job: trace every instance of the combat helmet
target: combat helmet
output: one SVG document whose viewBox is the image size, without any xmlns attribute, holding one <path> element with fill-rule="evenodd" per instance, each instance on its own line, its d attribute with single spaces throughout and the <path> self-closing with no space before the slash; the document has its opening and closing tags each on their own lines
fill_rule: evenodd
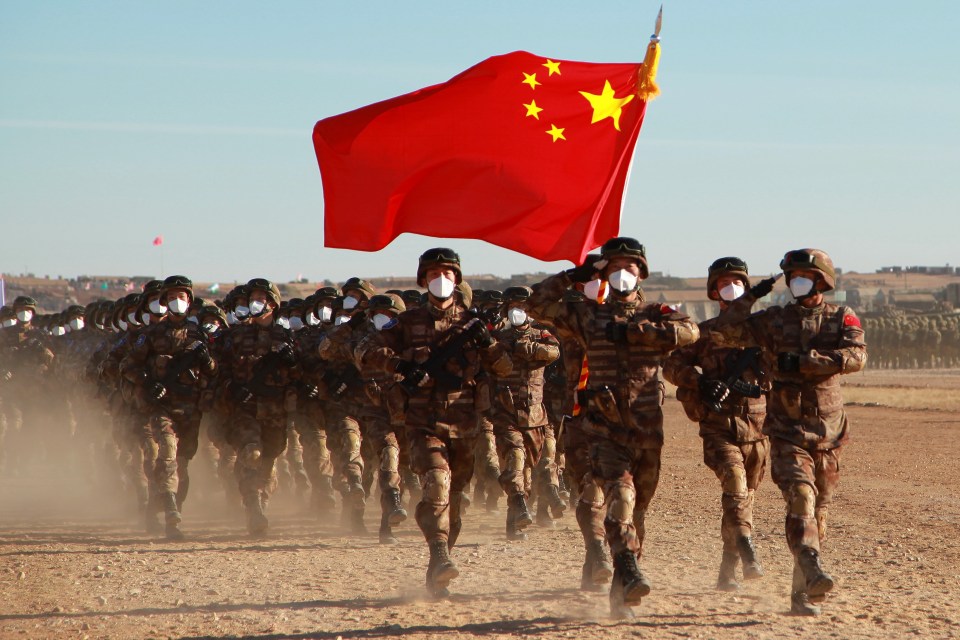
<svg viewBox="0 0 960 640">
<path fill-rule="evenodd" d="M 253 278 L 246 283 L 245 287 L 245 291 L 248 297 L 253 291 L 258 290 L 264 291 L 273 302 L 276 308 L 279 308 L 281 303 L 281 295 L 279 289 L 275 284 L 264 278 Z"/>
<path fill-rule="evenodd" d="M 452 249 L 440 247 L 427 250 L 419 257 L 417 276 L 417 284 L 422 287 L 426 287 L 425 274 L 428 269 L 436 267 L 446 267 L 452 269 L 456 275 L 455 283 L 459 285 L 462 281 L 462 275 L 460 259 L 459 255 Z"/>
<path fill-rule="evenodd" d="M 827 253 L 819 249 L 805 248 L 787 252 L 781 262 L 780 267 L 785 275 L 788 283 L 791 278 L 791 273 L 798 270 L 809 270 L 819 273 L 825 285 L 819 287 L 819 291 L 829 291 L 834 289 L 836 285 L 835 269 L 831 259 Z"/>
<path fill-rule="evenodd" d="M 193 284 L 191 280 L 185 276 L 181 275 L 174 275 L 166 278 L 162 283 L 160 289 L 160 300 L 161 304 L 166 304 L 169 292 L 173 290 L 182 290 L 187 292 L 192 303 L 194 297 L 193 290 Z M 145 288 L 144 293 L 146 297 L 147 292 Z"/>
<path fill-rule="evenodd" d="M 744 283 L 745 288 L 751 288 L 748 272 L 748 268 L 746 262 L 739 258 L 732 256 L 716 259 L 708 268 L 707 291 L 709 299 L 715 300 L 719 297 L 715 289 L 717 281 L 722 275 L 734 275 L 740 277 Z"/>
<path fill-rule="evenodd" d="M 368 310 L 372 314 L 378 311 L 389 311 L 398 314 L 402 313 L 406 310 L 406 306 L 401 296 L 397 294 L 388 293 L 386 294 L 377 294 L 370 298 Z"/>
<path fill-rule="evenodd" d="M 645 247 L 634 238 L 626 237 L 615 237 L 606 241 L 602 246 L 600 251 L 601 260 L 597 267 L 603 270 L 612 258 L 621 257 L 625 257 L 635 259 L 638 263 L 640 274 L 640 279 L 645 279 L 649 277 L 649 270 L 645 252 Z"/>
</svg>

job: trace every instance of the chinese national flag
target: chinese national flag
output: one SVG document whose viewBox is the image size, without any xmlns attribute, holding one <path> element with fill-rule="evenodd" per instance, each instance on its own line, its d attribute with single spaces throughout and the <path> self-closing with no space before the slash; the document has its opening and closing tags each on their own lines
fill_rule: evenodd
<svg viewBox="0 0 960 640">
<path fill-rule="evenodd" d="M 618 233 L 624 188 L 646 104 L 637 94 L 641 63 L 605 64 L 551 60 L 522 51 L 489 58 L 446 82 L 317 122 L 313 137 L 325 192 L 325 246 L 373 251 L 381 249 L 403 232 L 446 238 L 477 238 L 546 261 L 566 259 L 579 264 L 588 252 Z"/>
<path fill-rule="evenodd" d="M 163 243 L 163 237 L 162 235 L 158 235 L 153 239 L 152 244 L 155 246 L 161 246 Z"/>
</svg>

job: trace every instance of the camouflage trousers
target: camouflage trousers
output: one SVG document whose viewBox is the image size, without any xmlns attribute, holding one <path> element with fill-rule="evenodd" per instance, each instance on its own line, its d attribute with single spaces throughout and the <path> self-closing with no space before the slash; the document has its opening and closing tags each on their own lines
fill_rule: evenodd
<svg viewBox="0 0 960 640">
<path fill-rule="evenodd" d="M 778 438 L 771 438 L 771 477 L 783 494 L 786 504 L 786 515 L 785 530 L 788 547 L 795 556 L 804 548 L 819 549 L 826 536 L 827 511 L 839 481 L 841 447 L 823 451 L 806 449 Z"/>
<path fill-rule="evenodd" d="M 236 491 L 236 482 L 234 478 L 237 454 L 235 449 L 227 441 L 228 417 L 218 411 L 213 411 L 204 414 L 203 424 L 206 429 L 206 435 L 216 453 L 216 469 L 218 477 L 226 493 L 230 495 Z"/>
<path fill-rule="evenodd" d="M 129 487 L 133 489 L 141 506 L 146 506 L 150 498 L 158 493 L 155 484 L 155 471 L 158 453 L 158 444 L 152 434 L 149 417 L 128 407 L 114 405 L 112 415 L 114 441 L 119 451 L 119 464 Z"/>
<path fill-rule="evenodd" d="M 313 403 L 309 409 L 296 412 L 294 416 L 294 426 L 299 435 L 301 445 L 303 449 L 303 464 L 312 487 L 316 488 L 323 486 L 332 481 L 333 473 L 333 466 L 328 445 L 325 416 L 318 403 Z"/>
<path fill-rule="evenodd" d="M 661 461 L 661 448 L 647 448 L 633 447 L 604 438 L 594 438 L 590 448 L 591 471 L 594 478 L 602 487 L 606 512 L 604 523 L 605 535 L 613 555 L 628 549 L 640 559 L 645 535 L 645 516 L 658 485 Z"/>
<path fill-rule="evenodd" d="M 351 485 L 362 484 L 364 465 L 361 449 L 361 425 L 355 416 L 356 412 L 347 405 L 338 403 L 326 406 L 326 429 L 331 456 L 333 470 L 334 484 L 345 496 Z"/>
<path fill-rule="evenodd" d="M 229 418 L 228 440 L 237 452 L 235 470 L 240 492 L 245 504 L 271 495 L 277 487 L 276 460 L 285 450 L 287 443 L 287 414 L 280 406 L 272 406 L 262 403 L 259 409 L 241 407 L 232 412 Z"/>
<path fill-rule="evenodd" d="M 497 491 L 499 478 L 501 472 L 498 457 L 493 423 L 488 416 L 480 416 L 480 429 L 475 454 L 475 481 L 476 491 L 480 493 Z"/>
<path fill-rule="evenodd" d="M 592 471 L 590 453 L 591 438 L 579 427 L 583 416 L 578 416 L 566 421 L 563 435 L 566 464 L 570 476 L 576 484 L 579 495 L 575 511 L 576 519 L 585 543 L 589 547 L 590 541 L 603 541 L 605 537 L 604 520 L 604 495 L 601 487 L 595 479 Z"/>
<path fill-rule="evenodd" d="M 547 427 L 521 429 L 504 420 L 500 415 L 493 419 L 497 450 L 501 463 L 501 472 L 499 478 L 500 486 L 507 495 L 528 494 L 530 489 L 526 482 L 525 469 L 533 469 L 538 465 L 545 440 Z"/>
<path fill-rule="evenodd" d="M 388 494 L 395 490 L 399 492 L 402 488 L 400 469 L 409 465 L 409 451 L 401 432 L 398 438 L 398 430 L 403 428 L 392 425 L 388 416 L 384 414 L 379 416 L 366 416 L 362 418 L 363 432 L 363 444 L 371 452 L 371 460 L 375 463 L 378 471 L 377 482 L 380 491 L 381 507 L 385 512 L 393 507 L 388 501 Z"/>
<path fill-rule="evenodd" d="M 770 445 L 767 438 L 753 442 L 735 442 L 728 434 L 703 434 L 703 462 L 715 473 L 721 484 L 721 505 L 722 509 L 721 530 L 724 551 L 736 553 L 738 537 L 752 537 L 752 523 L 755 492 L 764 477 Z"/>
<path fill-rule="evenodd" d="M 194 403 L 157 410 L 150 414 L 149 423 L 152 435 L 157 444 L 158 452 L 153 472 L 155 492 L 161 495 L 169 493 L 176 494 L 178 504 L 182 505 L 188 493 L 190 481 L 188 465 L 198 451 L 200 423 L 202 416 Z"/>
<path fill-rule="evenodd" d="M 421 478 L 422 496 L 416 508 L 416 520 L 427 542 L 444 541 L 452 548 L 458 537 L 462 526 L 461 513 L 463 493 L 473 476 L 475 451 L 479 430 L 478 415 L 471 404 L 463 407 L 449 406 L 441 418 L 432 407 L 410 407 L 407 412 L 406 435 L 409 444 L 412 470 Z M 451 437 L 451 432 L 455 433 L 459 437 Z"/>
</svg>

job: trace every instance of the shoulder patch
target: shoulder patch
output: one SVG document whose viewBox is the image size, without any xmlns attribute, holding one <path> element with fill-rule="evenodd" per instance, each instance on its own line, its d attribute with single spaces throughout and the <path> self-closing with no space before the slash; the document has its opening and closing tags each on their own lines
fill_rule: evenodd
<svg viewBox="0 0 960 640">
<path fill-rule="evenodd" d="M 391 329 L 399 324 L 399 321 L 397 317 L 392 317 L 380 330 L 387 330 Z"/>
<path fill-rule="evenodd" d="M 664 315 L 672 314 L 677 312 L 679 310 L 674 306 L 664 304 L 660 304 L 660 313 Z"/>
<path fill-rule="evenodd" d="M 850 326 L 861 327 L 861 321 L 857 316 L 853 315 L 845 315 L 843 319 L 843 326 Z"/>
<path fill-rule="evenodd" d="M 137 347 L 141 347 L 146 342 L 147 338 L 146 334 L 141 334 L 137 339 L 135 345 Z"/>
</svg>

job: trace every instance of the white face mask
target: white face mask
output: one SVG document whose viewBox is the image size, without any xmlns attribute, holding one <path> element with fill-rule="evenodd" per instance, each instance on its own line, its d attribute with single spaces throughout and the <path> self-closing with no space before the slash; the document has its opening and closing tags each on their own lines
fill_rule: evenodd
<svg viewBox="0 0 960 640">
<path fill-rule="evenodd" d="M 511 325 L 516 326 L 521 326 L 527 322 L 527 315 L 525 311 L 521 309 L 517 308 L 511 308 L 508 312 L 508 318 Z"/>
<path fill-rule="evenodd" d="M 290 329 L 290 325 L 289 318 L 281 316 L 277 318 L 276 323 L 280 326 L 285 329 Z"/>
<path fill-rule="evenodd" d="M 66 334 L 67 333 L 66 329 L 62 326 L 55 326 L 51 331 L 52 335 L 57 336 L 62 336 Z"/>
<path fill-rule="evenodd" d="M 790 291 L 795 298 L 799 299 L 807 296 L 813 292 L 814 281 L 805 277 L 798 276 L 791 279 L 789 285 Z"/>
<path fill-rule="evenodd" d="M 159 298 L 158 298 L 151 301 L 148 306 L 149 310 L 153 313 L 157 315 L 162 315 L 167 312 L 167 307 L 163 306 L 159 301 Z"/>
<path fill-rule="evenodd" d="M 134 325 L 138 324 L 138 323 L 135 312 L 132 312 L 128 313 L 127 318 L 128 324 Z"/>
<path fill-rule="evenodd" d="M 258 300 L 252 300 L 249 304 L 249 311 L 250 315 L 254 316 L 258 316 L 262 314 L 266 308 L 266 303 L 262 301 Z"/>
<path fill-rule="evenodd" d="M 202 325 L 203 331 L 208 334 L 212 334 L 217 332 L 219 328 L 219 325 L 215 323 L 206 323 Z"/>
<path fill-rule="evenodd" d="M 186 313 L 190 305 L 189 301 L 177 298 L 168 301 L 168 309 L 174 314 L 178 315 L 182 315 Z"/>
<path fill-rule="evenodd" d="M 372 322 L 375 327 L 378 331 L 382 329 L 394 319 L 389 316 L 385 314 L 379 313 L 372 316 Z"/>
<path fill-rule="evenodd" d="M 319 320 L 320 322 L 327 323 L 331 322 L 333 316 L 333 312 L 331 307 L 324 306 L 318 309 L 320 313 Z"/>
<path fill-rule="evenodd" d="M 84 318 L 72 318 L 69 323 L 71 330 L 81 330 L 84 326 Z"/>
<path fill-rule="evenodd" d="M 289 318 L 289 328 L 294 331 L 300 331 L 304 326 L 304 322 L 297 316 Z"/>
<path fill-rule="evenodd" d="M 121 331 L 126 331 L 128 327 L 128 326 L 127 322 L 121 319 L 117 323 L 120 328 Z"/>
<path fill-rule="evenodd" d="M 441 300 L 447 300 L 453 293 L 456 286 L 454 282 L 443 276 L 438 276 L 428 283 L 428 290 L 433 296 Z"/>
<path fill-rule="evenodd" d="M 722 300 L 729 302 L 735 300 L 743 295 L 745 291 L 745 287 L 739 282 L 734 282 L 729 284 L 728 284 L 719 290 L 719 295 Z"/>
<path fill-rule="evenodd" d="M 306 324 L 309 326 L 316 326 L 320 324 L 320 319 L 311 311 L 306 314 Z"/>
<path fill-rule="evenodd" d="M 2 327 L 6 328 L 9 327 L 14 326 L 17 324 L 17 320 L 15 318 L 11 318 L 2 321 Z"/>
<path fill-rule="evenodd" d="M 350 320 L 350 316 L 346 315 L 340 315 L 342 316 L 338 316 L 334 322 L 334 325 L 337 326 L 341 325 L 349 321 Z"/>
<path fill-rule="evenodd" d="M 226 314 L 226 316 L 227 324 L 232 326 L 236 324 L 237 322 L 237 318 L 236 314 L 232 311 L 231 311 Z"/>
<path fill-rule="evenodd" d="M 22 310 L 17 312 L 17 317 L 19 321 L 25 323 L 30 321 L 33 316 L 33 312 L 28 309 L 26 310 Z"/>
<path fill-rule="evenodd" d="M 145 326 L 150 324 L 150 322 L 151 316 L 149 312 L 143 312 L 141 315 L 141 324 L 145 325 Z"/>
<path fill-rule="evenodd" d="M 353 296 L 348 296 L 343 299 L 343 304 L 342 302 L 343 309 L 347 310 L 351 310 L 355 308 L 359 304 L 359 300 Z"/>
<path fill-rule="evenodd" d="M 250 308 L 245 305 L 239 305 L 235 307 L 235 316 L 238 320 L 242 320 L 249 316 L 250 312 Z"/>
<path fill-rule="evenodd" d="M 590 300 L 599 301 L 601 290 L 602 280 L 596 279 L 588 282 L 584 285 L 583 294 Z"/>
<path fill-rule="evenodd" d="M 638 280 L 637 276 L 624 269 L 612 273 L 608 277 L 608 281 L 613 289 L 619 292 L 624 293 L 633 291 L 636 287 Z"/>
<path fill-rule="evenodd" d="M 198 325 L 199 321 L 196 316 L 189 316 L 186 318 L 186 322 L 193 323 L 191 324 Z"/>
</svg>

